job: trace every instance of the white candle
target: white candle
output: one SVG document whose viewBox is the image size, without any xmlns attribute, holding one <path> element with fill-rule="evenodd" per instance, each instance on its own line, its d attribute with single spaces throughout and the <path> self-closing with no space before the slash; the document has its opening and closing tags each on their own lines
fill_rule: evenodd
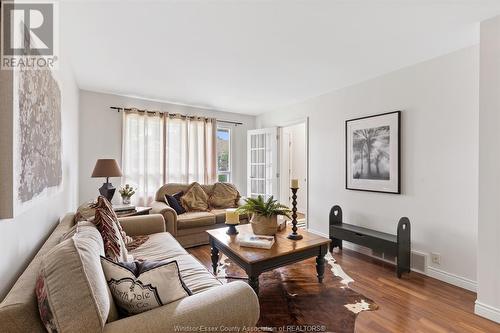
<svg viewBox="0 0 500 333">
<path fill-rule="evenodd" d="M 239 214 L 234 208 L 232 209 L 226 209 L 226 219 L 225 223 L 231 225 L 235 225 L 239 224 Z"/>
<path fill-rule="evenodd" d="M 300 188 L 299 187 L 299 180 L 297 179 L 292 179 L 291 182 L 291 188 L 296 189 Z"/>
</svg>

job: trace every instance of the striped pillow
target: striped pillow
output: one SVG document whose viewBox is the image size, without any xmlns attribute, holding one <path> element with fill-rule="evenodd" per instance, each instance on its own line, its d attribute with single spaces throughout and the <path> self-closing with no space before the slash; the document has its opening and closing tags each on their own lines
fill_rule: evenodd
<svg viewBox="0 0 500 333">
<path fill-rule="evenodd" d="M 101 235 L 103 240 L 105 253 L 106 257 L 116 262 L 129 261 L 133 259 L 128 253 L 123 235 L 127 237 L 120 226 L 116 215 L 107 199 L 103 196 L 99 196 L 96 203 L 91 206 L 95 209 L 95 217 L 92 222 L 95 224 Z"/>
</svg>

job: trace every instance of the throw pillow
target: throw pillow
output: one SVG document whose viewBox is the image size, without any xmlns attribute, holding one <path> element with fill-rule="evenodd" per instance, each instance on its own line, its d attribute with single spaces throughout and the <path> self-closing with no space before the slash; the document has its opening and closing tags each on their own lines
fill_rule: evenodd
<svg viewBox="0 0 500 333">
<path fill-rule="evenodd" d="M 177 215 L 180 215 L 186 212 L 186 211 L 182 206 L 180 202 L 183 194 L 183 192 L 179 192 L 172 195 L 165 194 L 165 200 L 171 208 L 172 208 L 176 211 Z"/>
<path fill-rule="evenodd" d="M 114 261 L 128 261 L 132 259 L 129 255 L 126 246 L 125 241 L 123 238 L 121 226 L 119 225 L 117 217 L 108 200 L 104 196 L 99 196 L 96 204 L 92 205 L 95 209 L 95 218 L 93 221 L 101 235 L 104 243 L 104 248 L 106 256 L 107 257 Z"/>
<path fill-rule="evenodd" d="M 116 304 L 120 311 L 125 315 L 131 315 L 141 313 L 166 304 L 173 302 L 192 294 L 185 285 L 180 277 L 178 265 L 176 261 L 141 261 L 117 263 L 101 256 L 101 262 L 106 279 Z"/>
<path fill-rule="evenodd" d="M 237 207 L 237 204 L 241 197 L 235 186 L 231 184 L 227 183 L 223 183 L 217 182 L 219 183 L 214 184 L 209 200 L 210 207 L 215 208 L 232 208 Z"/>
<path fill-rule="evenodd" d="M 193 182 L 188 188 L 184 194 L 181 198 L 182 206 L 188 211 L 207 211 L 209 207 L 208 204 L 208 196 L 199 183 Z"/>
<path fill-rule="evenodd" d="M 117 320 L 118 316 L 99 258 L 104 254 L 103 240 L 95 225 L 87 223 L 79 223 L 75 234 L 52 248 L 40 258 L 40 269 L 35 291 L 38 303 L 40 316 L 48 332 L 101 332 L 106 322 Z"/>
<path fill-rule="evenodd" d="M 44 277 L 41 273 L 37 278 L 35 292 L 37 296 L 37 300 L 40 318 L 45 327 L 48 332 L 57 332 L 57 326 L 51 309 L 49 304 L 47 291 Z"/>
<path fill-rule="evenodd" d="M 74 216 L 74 222 L 75 224 L 81 221 L 91 221 L 94 219 L 95 213 L 95 208 L 92 207 L 95 203 L 91 201 L 83 204 L 79 206 Z"/>
<path fill-rule="evenodd" d="M 81 227 L 90 226 L 95 227 L 94 223 L 86 220 L 82 221 L 80 221 L 74 225 L 60 238 L 59 243 L 62 242 L 67 239 L 72 238 Z"/>
</svg>

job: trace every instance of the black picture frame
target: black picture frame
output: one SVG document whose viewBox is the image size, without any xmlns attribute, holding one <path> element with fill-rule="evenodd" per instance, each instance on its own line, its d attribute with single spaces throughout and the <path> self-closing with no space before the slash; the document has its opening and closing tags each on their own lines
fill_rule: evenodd
<svg viewBox="0 0 500 333">
<path fill-rule="evenodd" d="M 389 112 L 362 117 L 350 119 L 345 121 L 345 188 L 348 190 L 370 192 L 378 193 L 395 194 L 401 194 L 401 147 L 401 125 L 402 111 L 400 110 Z M 384 117 L 392 117 L 397 116 L 396 125 L 397 123 L 397 131 L 396 140 L 397 148 L 396 147 L 397 155 L 397 167 L 396 165 L 397 174 L 396 178 L 397 184 L 395 190 L 380 190 L 372 188 L 362 188 L 349 186 L 349 171 L 351 167 L 349 157 L 349 151 L 350 147 L 348 147 L 349 139 L 349 125 L 355 122 L 359 122 L 364 121 L 371 118 Z M 382 180 L 379 182 L 383 182 Z"/>
</svg>

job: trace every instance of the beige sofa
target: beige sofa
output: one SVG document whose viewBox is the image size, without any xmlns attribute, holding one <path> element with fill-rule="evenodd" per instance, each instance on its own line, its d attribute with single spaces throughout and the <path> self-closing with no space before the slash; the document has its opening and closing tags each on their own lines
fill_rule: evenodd
<svg viewBox="0 0 500 333">
<path fill-rule="evenodd" d="M 122 226 L 128 235 L 150 235 L 148 241 L 131 252 L 135 257 L 150 259 L 169 259 L 178 261 L 181 276 L 193 295 L 180 300 L 140 314 L 106 323 L 92 326 L 100 328 L 90 331 L 117 332 L 170 332 L 188 330 L 192 327 L 218 327 L 222 329 L 227 326 L 248 327 L 255 325 L 259 315 L 259 306 L 257 297 L 253 291 L 246 283 L 239 281 L 223 285 L 200 263 L 185 251 L 165 229 L 165 223 L 162 215 L 150 215 L 124 218 L 120 219 Z M 68 232 L 73 224 L 73 214 L 68 214 L 60 222 L 0 305 L 0 332 L 46 332 L 40 319 L 35 292 L 35 284 L 40 268 L 41 258 L 59 243 L 61 236 Z M 84 323 L 88 318 L 77 318 L 71 332 L 83 331 L 82 327 L 89 327 L 89 323 Z M 96 278 L 93 283 L 101 283 Z"/>
<path fill-rule="evenodd" d="M 166 230 L 175 237 L 180 244 L 186 248 L 206 244 L 208 244 L 208 234 L 204 231 L 217 228 L 226 227 L 225 222 L 225 209 L 215 209 L 205 212 L 189 212 L 179 215 L 165 201 L 165 194 L 172 195 L 181 191 L 186 191 L 189 185 L 183 184 L 170 183 L 163 186 L 158 190 L 155 196 L 155 200 L 152 204 L 152 213 L 163 215 L 166 223 Z M 211 193 L 213 185 L 201 185 L 204 190 L 208 195 Z M 245 215 L 240 215 L 240 224 L 248 223 L 248 217 Z"/>
</svg>

